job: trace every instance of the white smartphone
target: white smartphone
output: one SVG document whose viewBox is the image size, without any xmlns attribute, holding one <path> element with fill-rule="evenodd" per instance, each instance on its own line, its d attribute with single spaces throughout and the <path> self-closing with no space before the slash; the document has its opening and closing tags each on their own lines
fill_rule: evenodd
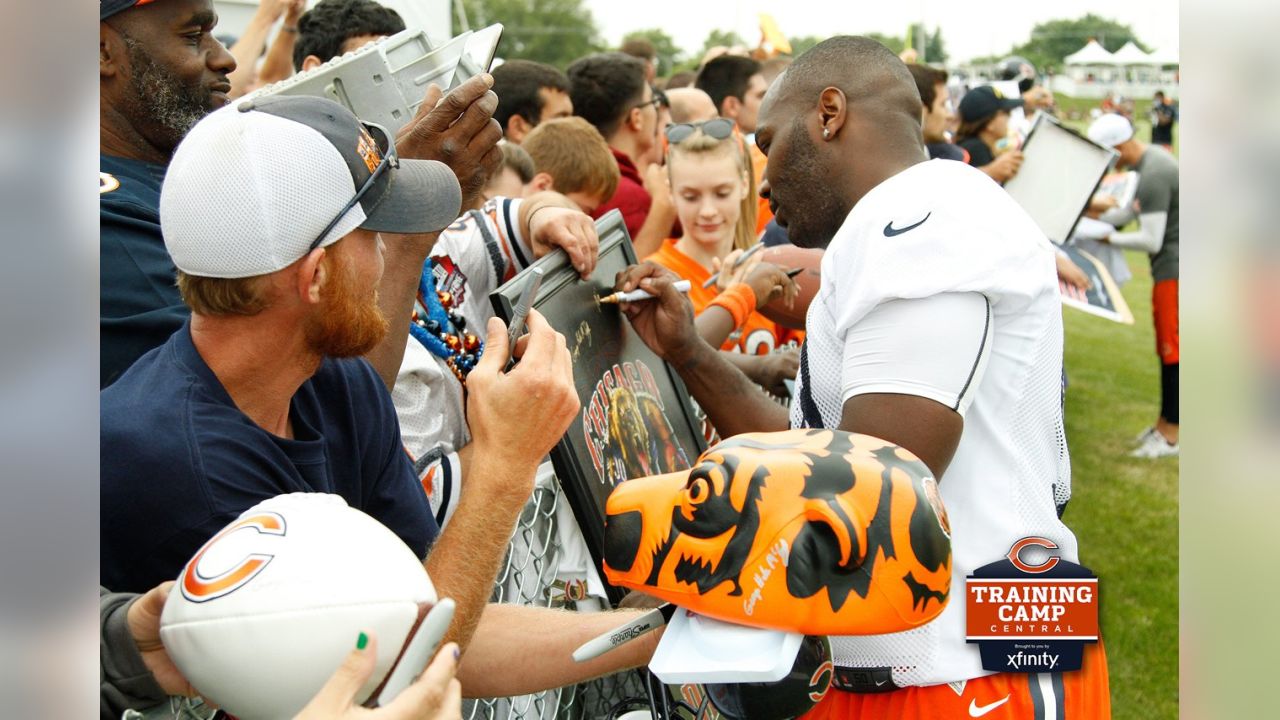
<svg viewBox="0 0 1280 720">
<path fill-rule="evenodd" d="M 385 680 L 381 688 L 369 702 L 370 706 L 387 705 L 416 679 L 432 660 L 452 620 L 455 609 L 455 602 L 449 598 L 442 598 L 432 607 L 404 648 L 403 652 L 391 673 Z"/>
</svg>

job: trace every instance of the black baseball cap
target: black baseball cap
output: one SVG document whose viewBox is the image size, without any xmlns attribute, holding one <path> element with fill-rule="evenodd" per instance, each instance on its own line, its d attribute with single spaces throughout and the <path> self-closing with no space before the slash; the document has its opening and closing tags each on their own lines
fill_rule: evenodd
<svg viewBox="0 0 1280 720">
<path fill-rule="evenodd" d="M 104 20 L 115 14 L 119 13 L 136 5 L 141 5 L 148 4 L 156 0 L 100 0 L 100 20 Z"/>
<path fill-rule="evenodd" d="M 967 123 L 984 120 L 994 115 L 1001 110 L 1009 110 L 1022 106 L 1025 102 L 1020 98 L 1006 98 L 999 89 L 989 86 L 981 86 L 970 90 L 961 99 L 958 109 L 961 121 Z"/>
</svg>

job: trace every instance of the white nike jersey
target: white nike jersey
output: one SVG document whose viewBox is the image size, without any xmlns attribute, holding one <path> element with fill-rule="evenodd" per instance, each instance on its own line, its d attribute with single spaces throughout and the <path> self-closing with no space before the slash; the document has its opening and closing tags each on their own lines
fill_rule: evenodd
<svg viewBox="0 0 1280 720">
<path fill-rule="evenodd" d="M 836 665 L 860 668 L 892 668 L 893 681 L 900 686 L 955 682 L 985 675 L 976 646 L 965 643 L 965 578 L 976 568 L 1003 558 L 1015 541 L 1034 534 L 1056 541 L 1065 560 L 1077 561 L 1076 538 L 1057 518 L 1053 487 L 1069 484 L 1070 468 L 1063 427 L 1061 398 L 1062 324 L 1053 248 L 1035 223 L 990 177 L 958 161 L 934 160 L 911 167 L 874 188 L 852 209 L 823 258 L 821 287 L 807 314 L 807 339 L 797 398 L 811 397 L 809 423 L 801 400 L 792 403 L 792 426 L 839 427 L 845 400 L 863 391 L 924 395 L 910 365 L 928 365 L 935 376 L 940 368 L 959 378 L 950 397 L 926 394 L 963 414 L 965 427 L 957 450 L 939 485 L 952 530 L 953 578 L 949 605 L 935 621 L 911 631 L 877 636 L 832 638 Z M 846 337 L 859 336 L 858 355 L 875 354 L 876 335 L 856 332 L 859 322 L 884 302 L 925 298 L 947 293 L 976 293 L 986 297 L 990 313 L 988 328 L 976 323 L 974 332 L 985 335 L 966 343 L 940 343 L 922 362 L 903 363 L 869 390 L 846 377 Z M 972 348 L 986 346 L 982 364 Z M 888 332 L 918 332 L 911 327 L 894 327 Z"/>
</svg>

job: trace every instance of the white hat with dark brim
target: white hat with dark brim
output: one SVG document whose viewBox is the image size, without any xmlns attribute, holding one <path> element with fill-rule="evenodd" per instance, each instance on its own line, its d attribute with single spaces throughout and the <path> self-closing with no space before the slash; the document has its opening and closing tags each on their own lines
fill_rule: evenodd
<svg viewBox="0 0 1280 720">
<path fill-rule="evenodd" d="M 264 275 L 289 266 L 316 248 L 332 244 L 358 228 L 380 232 L 413 234 L 436 232 L 453 223 L 460 213 L 461 191 L 454 173 L 442 162 L 395 158 L 391 137 L 380 126 L 359 121 L 348 109 L 328 99 L 298 96 L 273 96 L 229 105 L 200 120 L 178 147 L 167 171 L 160 199 L 161 226 L 166 247 L 176 267 L 191 276 L 237 278 Z M 386 160 L 381 173 L 369 182 Z"/>
</svg>

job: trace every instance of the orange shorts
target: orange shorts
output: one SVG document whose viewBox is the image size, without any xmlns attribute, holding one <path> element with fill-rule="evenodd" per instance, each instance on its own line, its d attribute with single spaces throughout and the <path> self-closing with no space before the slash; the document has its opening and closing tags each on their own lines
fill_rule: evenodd
<svg viewBox="0 0 1280 720">
<path fill-rule="evenodd" d="M 1178 279 L 1160 281 L 1154 284 L 1152 294 L 1152 303 L 1158 356 L 1164 365 L 1179 364 Z"/>
<path fill-rule="evenodd" d="M 958 718 L 983 718 L 987 720 L 1108 720 L 1111 716 L 1108 673 L 1105 653 L 1099 643 L 1085 647 L 1083 667 L 1079 672 L 1043 674 L 1003 673 L 987 676 L 961 683 L 909 687 L 885 693 L 853 693 L 832 688 L 821 702 L 804 716 L 804 720 L 880 720 L 888 717 L 897 720 L 932 720 Z"/>
</svg>

